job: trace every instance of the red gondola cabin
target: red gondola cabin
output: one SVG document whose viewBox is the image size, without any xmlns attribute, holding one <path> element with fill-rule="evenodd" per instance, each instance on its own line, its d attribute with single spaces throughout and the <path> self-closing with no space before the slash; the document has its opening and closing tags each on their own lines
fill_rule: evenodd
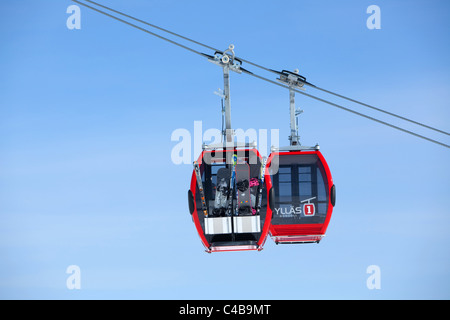
<svg viewBox="0 0 450 320">
<path fill-rule="evenodd" d="M 269 199 L 269 210 L 268 214 L 272 214 L 270 233 L 271 238 L 277 243 L 318 243 L 325 235 L 332 213 L 335 202 L 335 188 L 329 168 L 323 156 L 317 147 L 304 150 L 293 147 L 293 151 L 279 152 L 272 152 L 268 159 L 267 165 L 271 179 L 267 179 L 269 189 L 273 187 L 274 193 Z"/>
<path fill-rule="evenodd" d="M 205 203 L 202 203 L 202 192 L 199 187 L 195 170 L 192 175 L 190 187 L 188 194 L 190 212 L 200 238 L 207 252 L 254 250 L 261 250 L 268 234 L 272 212 L 267 210 L 267 189 L 261 184 L 263 189 L 259 190 L 261 174 L 261 157 L 257 149 L 220 149 L 218 150 L 203 150 L 197 162 L 202 185 Z M 260 209 L 256 211 L 259 191 L 262 198 Z M 236 183 L 234 187 L 231 179 L 233 171 L 235 173 Z M 231 158 L 236 155 L 237 162 L 233 168 Z"/>
</svg>

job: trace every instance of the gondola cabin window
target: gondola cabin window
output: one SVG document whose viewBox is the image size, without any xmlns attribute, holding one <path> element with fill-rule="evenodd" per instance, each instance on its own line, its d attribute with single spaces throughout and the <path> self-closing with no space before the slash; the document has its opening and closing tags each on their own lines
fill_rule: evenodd
<svg viewBox="0 0 450 320">
<path fill-rule="evenodd" d="M 272 224 L 303 224 L 324 223 L 328 208 L 327 183 L 324 179 L 322 172 L 323 168 L 315 157 L 307 157 L 305 163 L 280 164 L 277 172 L 271 176 L 275 192 L 275 200 Z"/>
</svg>

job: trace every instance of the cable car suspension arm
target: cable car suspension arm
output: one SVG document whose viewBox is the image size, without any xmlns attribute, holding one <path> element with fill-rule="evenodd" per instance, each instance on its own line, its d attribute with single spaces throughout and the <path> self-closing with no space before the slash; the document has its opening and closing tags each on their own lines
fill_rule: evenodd
<svg viewBox="0 0 450 320">
<path fill-rule="evenodd" d="M 231 108 L 230 85 L 230 70 L 238 73 L 242 73 L 241 67 L 241 63 L 239 60 L 235 59 L 234 46 L 232 43 L 225 52 L 216 51 L 214 56 L 207 60 L 223 68 L 224 88 L 222 94 L 224 102 L 225 124 L 225 130 L 222 132 L 224 140 L 228 143 L 233 142 L 234 132 L 231 126 Z"/>
<path fill-rule="evenodd" d="M 298 126 L 297 117 L 301 112 L 301 110 L 295 110 L 295 91 L 292 89 L 305 90 L 303 87 L 306 79 L 299 74 L 299 70 L 297 69 L 292 72 L 284 70 L 280 73 L 280 76 L 277 80 L 289 87 L 290 105 L 290 129 L 291 133 L 289 137 L 290 143 L 291 146 L 300 145 L 300 137 L 298 133 Z"/>
</svg>

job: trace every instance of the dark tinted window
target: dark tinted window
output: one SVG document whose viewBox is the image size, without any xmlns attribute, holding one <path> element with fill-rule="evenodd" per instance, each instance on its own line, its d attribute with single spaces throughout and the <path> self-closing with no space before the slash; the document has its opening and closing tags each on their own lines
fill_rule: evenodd
<svg viewBox="0 0 450 320">
<path fill-rule="evenodd" d="M 279 155 L 279 161 L 278 170 L 271 170 L 272 183 L 275 190 L 275 200 L 272 224 L 300 224 L 323 223 L 325 219 L 328 207 L 327 181 L 324 180 L 323 167 L 317 155 Z M 305 204 L 312 204 L 314 207 L 314 215 L 305 215 Z"/>
</svg>

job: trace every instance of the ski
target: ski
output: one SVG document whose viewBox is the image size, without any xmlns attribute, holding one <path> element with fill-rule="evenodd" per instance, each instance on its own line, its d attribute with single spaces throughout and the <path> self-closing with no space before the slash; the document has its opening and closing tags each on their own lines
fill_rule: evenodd
<svg viewBox="0 0 450 320">
<path fill-rule="evenodd" d="M 228 198 L 229 186 L 228 186 L 230 174 L 229 172 L 230 168 L 220 168 L 217 173 L 215 199 L 214 203 L 213 216 L 217 217 L 218 216 L 225 216 L 227 208 L 228 202 Z"/>
<path fill-rule="evenodd" d="M 193 163 L 196 176 L 197 184 L 200 194 L 202 205 L 202 209 L 205 217 L 209 216 L 208 215 L 208 210 L 205 198 L 205 194 L 204 192 L 203 185 L 201 177 L 200 169 L 198 164 L 197 161 L 193 161 L 195 162 Z"/>
<path fill-rule="evenodd" d="M 228 202 L 227 211 L 230 216 L 232 216 L 233 208 L 233 204 L 232 206 L 233 200 L 233 188 L 235 185 L 235 181 L 236 177 L 235 168 L 237 161 L 237 156 L 235 153 L 232 158 L 231 168 L 230 173 L 230 180 L 228 194 Z"/>
<path fill-rule="evenodd" d="M 267 157 L 263 157 L 261 165 L 260 180 L 257 193 L 256 206 L 256 215 L 258 215 L 260 211 L 262 202 L 262 193 L 264 184 L 265 170 L 267 161 Z"/>
<path fill-rule="evenodd" d="M 243 160 L 239 160 L 235 168 L 236 174 L 236 190 L 237 204 L 235 214 L 238 215 L 247 215 L 252 214 L 251 205 L 250 172 L 250 168 L 248 163 Z"/>
</svg>

